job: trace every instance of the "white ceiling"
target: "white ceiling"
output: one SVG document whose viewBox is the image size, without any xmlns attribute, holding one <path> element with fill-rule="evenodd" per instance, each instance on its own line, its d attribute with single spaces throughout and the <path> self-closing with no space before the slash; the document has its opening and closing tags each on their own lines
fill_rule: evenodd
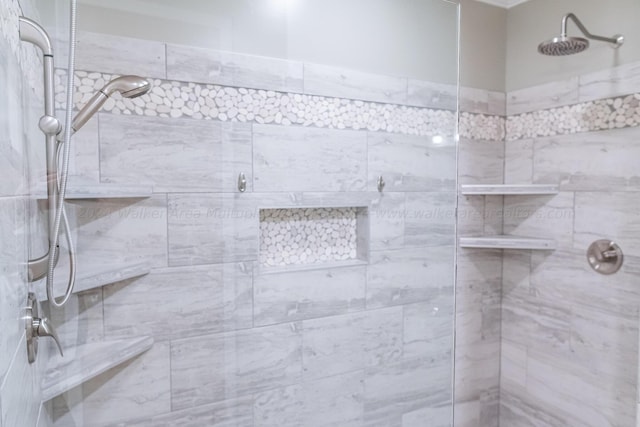
<svg viewBox="0 0 640 427">
<path fill-rule="evenodd" d="M 507 8 L 507 9 L 529 1 L 530 0 L 475 0 L 485 3 L 500 7 Z"/>
</svg>

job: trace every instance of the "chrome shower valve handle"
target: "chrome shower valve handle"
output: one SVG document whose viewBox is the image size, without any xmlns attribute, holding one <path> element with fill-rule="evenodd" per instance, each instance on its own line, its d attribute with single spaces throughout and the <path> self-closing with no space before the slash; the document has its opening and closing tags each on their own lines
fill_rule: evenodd
<svg viewBox="0 0 640 427">
<path fill-rule="evenodd" d="M 27 302 L 25 320 L 27 352 L 29 363 L 34 363 L 38 352 L 38 337 L 50 337 L 53 339 L 57 346 L 61 356 L 64 356 L 62 348 L 57 333 L 47 318 L 40 318 L 37 299 L 34 293 L 29 293 Z"/>
</svg>

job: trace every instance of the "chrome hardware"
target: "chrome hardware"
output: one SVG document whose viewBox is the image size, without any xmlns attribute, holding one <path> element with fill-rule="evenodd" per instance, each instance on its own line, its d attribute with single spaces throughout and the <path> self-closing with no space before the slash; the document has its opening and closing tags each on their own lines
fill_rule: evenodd
<svg viewBox="0 0 640 427">
<path fill-rule="evenodd" d="M 63 356 L 63 351 L 59 339 L 55 330 L 47 318 L 39 318 L 38 302 L 34 293 L 29 293 L 27 302 L 25 319 L 26 323 L 26 338 L 28 359 L 29 363 L 34 363 L 37 355 L 38 347 L 38 337 L 51 337 L 55 342 L 60 352 L 61 356 Z"/>
<path fill-rule="evenodd" d="M 62 128 L 62 124 L 60 122 L 55 116 L 45 115 L 40 118 L 39 124 L 39 128 L 44 134 L 48 136 L 57 135 L 61 132 Z"/>
<path fill-rule="evenodd" d="M 379 192 L 383 192 L 384 188 L 385 188 L 386 184 L 384 180 L 382 175 L 380 175 L 377 181 L 377 188 Z"/>
<path fill-rule="evenodd" d="M 618 272 L 623 263 L 624 257 L 621 249 L 614 241 L 604 239 L 593 242 L 589 247 L 587 251 L 587 258 L 590 265 L 593 270 L 601 274 L 608 275 Z"/>
<path fill-rule="evenodd" d="M 240 173 L 238 177 L 238 190 L 242 193 L 244 193 L 246 191 L 247 185 L 247 181 L 244 173 Z"/>
</svg>

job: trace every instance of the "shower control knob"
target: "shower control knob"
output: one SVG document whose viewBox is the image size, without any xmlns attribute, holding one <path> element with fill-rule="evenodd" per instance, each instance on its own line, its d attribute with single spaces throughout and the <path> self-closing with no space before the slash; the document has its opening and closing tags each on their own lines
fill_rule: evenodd
<svg viewBox="0 0 640 427">
<path fill-rule="evenodd" d="M 47 318 L 39 318 L 38 302 L 34 293 L 29 293 L 27 302 L 25 319 L 26 323 L 26 337 L 28 361 L 31 363 L 35 362 L 38 349 L 38 337 L 51 337 L 55 342 L 62 357 L 63 356 L 63 352 L 57 333 Z"/>
<path fill-rule="evenodd" d="M 39 125 L 40 130 L 46 135 L 56 135 L 60 133 L 62 129 L 62 126 L 60 122 L 55 116 L 45 115 L 40 118 Z"/>
</svg>

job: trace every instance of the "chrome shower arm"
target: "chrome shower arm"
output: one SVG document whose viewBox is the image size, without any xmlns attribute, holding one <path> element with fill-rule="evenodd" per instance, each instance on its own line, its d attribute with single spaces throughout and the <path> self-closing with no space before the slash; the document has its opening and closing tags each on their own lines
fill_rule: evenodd
<svg viewBox="0 0 640 427">
<path fill-rule="evenodd" d="M 587 29 L 582 22 L 578 19 L 576 15 L 572 13 L 568 13 L 562 18 L 561 33 L 562 36 L 567 37 L 567 29 L 568 21 L 572 20 L 585 37 L 592 40 L 595 40 L 613 44 L 617 47 L 621 45 L 624 41 L 624 37 L 619 35 L 615 35 L 612 37 L 607 37 L 591 34 Z"/>
</svg>

